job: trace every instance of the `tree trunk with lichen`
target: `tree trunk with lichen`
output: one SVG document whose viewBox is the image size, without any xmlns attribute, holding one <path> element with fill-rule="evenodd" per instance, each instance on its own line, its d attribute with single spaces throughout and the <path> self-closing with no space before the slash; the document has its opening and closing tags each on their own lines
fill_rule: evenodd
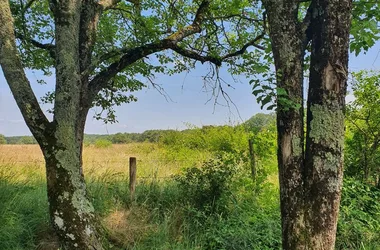
<svg viewBox="0 0 380 250">
<path fill-rule="evenodd" d="M 52 122 L 48 121 L 40 107 L 28 80 L 25 75 L 21 61 L 17 51 L 14 33 L 13 20 L 8 0 L 1 0 L 0 11 L 0 62 L 4 74 L 27 125 L 40 145 L 46 161 L 47 184 L 49 207 L 51 221 L 63 249 L 103 249 L 98 237 L 93 207 L 87 195 L 82 169 L 82 146 L 85 120 L 91 103 L 85 98 L 88 87 L 81 71 L 81 66 L 88 66 L 82 62 L 84 57 L 79 51 L 80 36 L 84 36 L 86 32 L 79 32 L 82 1 L 74 0 L 59 2 L 53 2 L 51 6 L 55 19 L 55 47 L 54 54 L 55 58 L 56 80 L 54 111 L 54 117 Z M 86 51 L 87 55 L 91 53 L 90 49 Z"/>
<path fill-rule="evenodd" d="M 337 221 L 341 191 L 343 166 L 344 124 L 344 113 L 348 60 L 348 54 L 350 19 L 352 4 L 350 0 L 312 0 L 304 19 L 299 21 L 299 1 L 294 0 L 284 1 L 265 0 L 264 5 L 268 16 L 272 46 L 276 69 L 278 87 L 286 91 L 287 95 L 287 102 L 278 101 L 277 121 L 278 137 L 278 157 L 282 222 L 283 249 L 315 249 L 319 250 L 334 249 Z M 303 76 L 304 54 L 309 41 L 312 41 L 311 48 L 310 80 L 308 97 L 306 143 L 306 150 L 304 150 L 303 108 Z"/>
<path fill-rule="evenodd" d="M 344 118 L 345 100 L 347 85 L 349 36 L 352 4 L 351 0 L 318 0 L 316 5 L 311 28 L 313 30 L 309 85 L 307 116 L 307 133 L 305 163 L 305 196 L 307 232 L 309 248 L 316 249 L 334 249 L 343 175 L 343 159 L 344 137 L 345 130 L 344 125 Z"/>
<path fill-rule="evenodd" d="M 56 234 L 59 238 L 62 245 L 63 249 L 103 249 L 98 238 L 94 209 L 87 195 L 83 174 L 81 172 L 81 157 L 73 148 L 72 143 L 68 145 L 60 139 L 57 139 L 53 146 L 49 145 L 49 148 L 44 148 L 44 153 L 46 162 L 47 186 L 50 218 Z"/>
<path fill-rule="evenodd" d="M 57 2 L 53 8 L 55 20 L 56 58 L 56 84 L 53 122 L 55 126 L 55 130 L 51 143 L 43 150 L 46 162 L 49 208 L 51 220 L 57 234 L 65 249 L 102 249 L 97 233 L 94 213 L 94 209 L 87 195 L 82 168 L 82 149 L 85 120 L 90 106 L 83 97 L 86 93 L 87 83 L 81 72 L 81 68 L 85 68 L 89 62 L 84 65 L 85 55 L 81 55 L 82 47 L 91 46 L 87 39 L 81 44 L 81 37 L 88 34 L 84 31 L 80 32 L 81 21 L 82 1 L 72 1 L 63 3 Z"/>
<path fill-rule="evenodd" d="M 285 90 L 289 99 L 293 101 L 291 104 L 278 101 L 277 120 L 278 144 L 278 161 L 280 188 L 281 212 L 282 223 L 283 249 L 304 249 L 304 242 L 302 239 L 302 233 L 304 225 L 303 216 L 303 178 L 302 174 L 303 158 L 304 127 L 303 122 L 303 87 L 302 83 L 303 75 L 303 55 L 304 55 L 302 42 L 303 34 L 299 24 L 293 18 L 298 12 L 296 1 L 281 2 L 273 1 L 265 1 L 264 3 L 268 14 L 268 18 L 270 29 L 270 33 L 277 77 L 277 87 Z"/>
</svg>

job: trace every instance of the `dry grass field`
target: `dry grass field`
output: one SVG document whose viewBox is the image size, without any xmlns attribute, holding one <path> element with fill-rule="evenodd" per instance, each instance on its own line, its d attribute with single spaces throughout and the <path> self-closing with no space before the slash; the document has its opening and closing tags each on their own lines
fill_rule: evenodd
<svg viewBox="0 0 380 250">
<path fill-rule="evenodd" d="M 137 157 L 137 178 L 167 178 L 175 174 L 179 173 L 182 167 L 186 167 L 186 165 L 197 164 L 208 157 L 207 153 L 201 153 L 191 159 L 185 158 L 173 159 L 168 151 L 156 144 L 150 143 L 132 143 L 128 144 L 113 145 L 109 147 L 102 148 L 98 148 L 92 145 L 84 147 L 83 158 L 83 164 L 85 176 L 100 176 L 108 173 L 113 175 L 128 176 L 128 171 L 129 157 Z M 21 178 L 27 178 L 29 173 L 45 175 L 44 162 L 43 156 L 38 145 L 0 145 L 0 171 L 6 169 Z"/>
<path fill-rule="evenodd" d="M 100 217 L 109 239 L 118 245 L 126 247 L 137 243 L 149 235 L 156 234 L 159 230 L 156 223 L 152 223 L 152 214 L 142 205 L 131 204 L 126 206 L 129 202 L 128 197 L 129 157 L 137 157 L 137 177 L 138 193 L 143 194 L 137 197 L 142 200 L 142 204 L 147 203 L 153 189 L 160 193 L 158 183 L 168 180 L 175 174 L 179 173 L 184 167 L 198 165 L 210 155 L 206 152 L 175 152 L 153 143 L 132 143 L 99 148 L 92 145 L 84 146 L 83 159 L 84 172 L 91 196 L 94 197 L 93 203 Z M 56 239 L 48 228 L 47 211 L 45 165 L 42 153 L 38 145 L 0 145 L 0 185 L 4 189 L 0 191 L 0 204 L 4 199 L 3 207 L 0 207 L 0 224 L 4 220 L 0 228 L 0 249 L 56 249 L 57 245 Z M 20 246 L 15 245 L 18 242 Z"/>
</svg>

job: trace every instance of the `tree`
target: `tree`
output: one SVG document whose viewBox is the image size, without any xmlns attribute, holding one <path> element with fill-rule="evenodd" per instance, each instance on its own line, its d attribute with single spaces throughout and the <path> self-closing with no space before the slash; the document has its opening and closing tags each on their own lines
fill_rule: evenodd
<svg viewBox="0 0 380 250">
<path fill-rule="evenodd" d="M 260 113 L 258 113 L 256 114 L 246 121 L 244 122 L 244 126 L 248 132 L 249 131 L 255 133 L 257 133 L 264 128 L 265 128 L 269 125 L 275 122 L 276 118 L 274 113 L 268 114 Z"/>
<path fill-rule="evenodd" d="M 29 136 L 23 136 L 19 139 L 18 144 L 36 144 L 36 142 L 33 137 Z"/>
<path fill-rule="evenodd" d="M 348 137 L 346 141 L 347 151 L 345 155 L 346 161 L 346 168 L 345 172 L 349 175 L 359 177 L 366 182 L 373 181 L 380 187 L 380 170 L 379 166 L 380 162 L 380 112 L 380 74 L 377 72 L 371 72 L 361 71 L 353 74 L 353 82 L 352 87 L 355 100 L 348 104 L 347 111 L 347 123 Z"/>
<path fill-rule="evenodd" d="M 346 90 L 350 23 L 352 4 L 351 0 L 312 0 L 307 6 L 295 0 L 285 1 L 264 0 L 263 3 L 267 12 L 272 47 L 276 73 L 278 99 L 277 106 L 278 156 L 282 223 L 283 249 L 334 249 L 337 220 L 342 181 L 344 126 L 344 102 Z M 304 134 L 303 83 L 306 51 L 309 45 L 311 48 L 309 87 L 307 106 L 306 148 Z M 281 99 L 285 94 L 286 102 Z"/>
<path fill-rule="evenodd" d="M 218 68 L 224 60 L 233 65 L 236 61 L 233 57 L 243 54 L 250 46 L 261 48 L 260 41 L 264 37 L 262 12 L 258 11 L 258 3 L 253 4 L 248 1 L 201 1 L 111 0 L 93 1 L 89 0 L 45 1 L 24 0 L 16 1 L 0 0 L 0 64 L 8 84 L 27 125 L 40 146 L 46 162 L 47 185 L 50 219 L 64 249 L 102 249 L 93 208 L 87 193 L 82 168 L 82 152 L 85 122 L 89 109 L 95 105 L 108 112 L 104 117 L 101 112 L 95 116 L 108 122 L 116 121 L 112 106 L 136 100 L 133 96 L 125 93 L 140 89 L 145 85 L 137 79 L 142 76 L 152 80 L 155 73 L 171 74 L 193 68 L 196 61 L 213 63 L 211 74 L 218 76 Z M 54 103 L 52 121 L 48 120 L 40 106 L 29 82 L 24 72 L 24 68 L 43 71 L 45 75 L 51 75 L 54 67 L 56 81 L 54 91 L 48 92 L 42 101 Z M 260 55 L 256 54 L 249 59 L 257 62 Z M 222 81 L 217 81 L 217 87 L 221 88 Z M 165 54 L 166 49 L 172 51 Z"/>
<path fill-rule="evenodd" d="M 352 33 L 353 41 L 351 50 L 356 52 L 367 49 L 373 45 L 379 34 L 378 26 L 379 16 L 373 12 L 379 4 L 375 2 L 355 1 L 353 10 L 351 0 L 314 0 L 308 1 L 286 0 L 264 0 L 263 4 L 268 15 L 269 33 L 276 72 L 278 151 L 283 243 L 283 249 L 334 249 L 337 221 L 341 191 L 343 170 L 344 122 L 345 99 L 348 70 L 348 55 L 351 18 L 352 13 L 354 18 Z M 309 74 L 309 83 L 306 113 L 306 132 L 304 128 L 304 74 L 305 68 Z M 259 94 L 273 88 L 271 84 L 255 90 L 253 94 Z M 271 96 L 258 98 L 264 105 L 270 101 Z M 367 28 L 359 27 L 359 21 Z M 272 81 L 271 77 L 267 77 L 268 83 Z"/>
<path fill-rule="evenodd" d="M 7 144 L 7 143 L 6 139 L 4 135 L 0 134 L 0 144 Z"/>
</svg>

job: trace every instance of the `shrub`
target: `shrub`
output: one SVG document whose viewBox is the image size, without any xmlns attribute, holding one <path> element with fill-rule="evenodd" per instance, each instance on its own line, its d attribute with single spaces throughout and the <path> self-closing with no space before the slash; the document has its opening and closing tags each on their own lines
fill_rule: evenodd
<svg viewBox="0 0 380 250">
<path fill-rule="evenodd" d="M 340 207 L 340 214 L 338 226 L 337 240 L 336 249 L 378 249 L 374 246 L 380 246 L 380 236 L 378 232 L 380 232 L 380 190 L 370 185 L 365 184 L 350 178 L 346 178 L 344 181 L 341 204 Z"/>
<path fill-rule="evenodd" d="M 112 146 L 112 142 L 108 140 L 104 139 L 99 139 L 95 141 L 95 147 L 100 148 L 107 148 Z"/>
<path fill-rule="evenodd" d="M 0 144 L 7 144 L 7 143 L 6 139 L 4 135 L 0 134 Z"/>
<path fill-rule="evenodd" d="M 184 202 L 188 202 L 190 206 L 196 208 L 194 209 L 205 211 L 210 213 L 217 212 L 220 208 L 224 207 L 223 204 L 217 204 L 224 194 L 228 192 L 232 178 L 236 171 L 236 163 L 233 157 L 219 156 L 204 163 L 201 168 L 193 167 L 186 169 L 182 175 L 178 175 L 174 178 L 178 183 Z"/>
</svg>

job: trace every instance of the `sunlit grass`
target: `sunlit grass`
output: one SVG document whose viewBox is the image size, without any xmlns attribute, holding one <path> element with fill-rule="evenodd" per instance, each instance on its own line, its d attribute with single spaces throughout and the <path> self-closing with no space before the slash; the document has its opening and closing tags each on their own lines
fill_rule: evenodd
<svg viewBox="0 0 380 250">
<path fill-rule="evenodd" d="M 181 152 L 173 152 L 156 144 L 148 143 L 134 143 L 122 145 L 114 145 L 104 148 L 98 148 L 92 145 L 84 147 L 83 158 L 84 173 L 95 208 L 107 233 L 108 240 L 115 243 L 120 247 L 134 246 L 149 234 L 157 234 L 157 224 L 152 222 L 152 218 L 143 204 L 151 202 L 152 197 L 157 196 L 151 192 L 161 192 L 156 188 L 152 190 L 152 185 L 158 187 L 156 183 L 168 180 L 175 174 L 179 173 L 183 167 L 197 165 L 210 156 L 208 152 L 190 152 L 185 149 Z M 45 165 L 42 153 L 38 145 L 0 145 L 0 249 L 53 249 L 57 244 L 57 240 L 52 233 L 49 225 L 48 208 L 46 193 L 46 180 Z M 136 199 L 139 199 L 140 205 L 133 205 L 129 199 L 128 189 L 129 167 L 129 157 L 137 157 L 137 190 Z"/>
<path fill-rule="evenodd" d="M 84 147 L 83 159 L 85 176 L 90 196 L 106 238 L 105 248 L 118 250 L 125 249 L 143 250 L 154 249 L 176 249 L 180 250 L 195 249 L 279 249 L 281 242 L 278 177 L 275 156 L 271 156 L 258 163 L 259 187 L 252 180 L 248 171 L 238 173 L 222 202 L 229 214 L 206 215 L 187 204 L 182 197 L 188 195 L 180 191 L 179 185 L 171 177 L 185 168 L 192 166 L 200 166 L 213 155 L 205 150 L 201 151 L 184 147 L 172 147 L 144 142 L 98 148 L 92 145 Z M 42 154 L 37 145 L 0 145 L 0 250 L 58 249 L 57 239 L 49 225 L 48 206 L 46 192 L 45 166 Z M 375 221 L 378 215 L 365 212 L 355 203 L 369 198 L 371 193 L 363 190 L 356 197 L 355 188 L 351 188 L 352 197 L 343 200 L 345 205 L 341 210 L 341 222 L 337 242 L 337 249 L 377 249 L 380 241 L 376 235 L 374 228 L 379 228 L 374 221 L 371 228 L 361 217 Z M 129 157 L 137 157 L 137 183 L 135 200 L 131 201 L 128 186 Z"/>
<path fill-rule="evenodd" d="M 163 178 L 168 177 L 178 173 L 183 167 L 199 164 L 210 155 L 206 152 L 183 152 L 183 157 L 179 157 L 168 150 L 152 143 L 133 143 L 131 144 L 113 145 L 107 148 L 98 148 L 92 145 L 84 147 L 83 158 L 83 162 L 84 172 L 86 176 L 100 176 L 112 172 L 113 174 L 123 176 L 128 174 L 129 164 L 129 157 L 136 157 L 138 167 L 137 176 L 143 178 L 152 178 L 150 177 Z M 3 167 L 13 166 L 6 171 L 16 176 L 18 180 L 30 179 L 30 175 L 38 175 L 45 176 L 45 163 L 40 148 L 36 145 L 0 145 L 0 172 Z"/>
</svg>

